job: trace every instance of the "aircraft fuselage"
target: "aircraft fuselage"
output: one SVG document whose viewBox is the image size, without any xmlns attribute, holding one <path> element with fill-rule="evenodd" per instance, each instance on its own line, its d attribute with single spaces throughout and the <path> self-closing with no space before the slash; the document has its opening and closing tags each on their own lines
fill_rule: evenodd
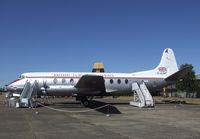
<svg viewBox="0 0 200 139">
<path fill-rule="evenodd" d="M 80 95 L 95 96 L 115 96 L 128 95 L 132 93 L 132 83 L 136 82 L 140 84 L 140 83 L 145 82 L 145 83 L 149 90 L 151 92 L 166 85 L 166 83 L 163 78 L 153 77 L 143 77 L 135 75 L 131 73 L 92 73 L 60 72 L 54 72 L 44 73 L 40 72 L 42 73 L 26 73 L 21 75 L 21 76 L 18 80 L 13 82 L 8 88 L 11 88 L 17 92 L 21 92 L 25 85 L 26 81 L 32 82 L 37 81 L 39 85 L 40 90 L 38 92 L 42 94 L 43 89 L 41 88 L 44 88 L 44 84 L 49 87 L 46 90 L 48 94 L 48 95 L 57 96 L 71 96 L 75 95 L 82 96 Z M 104 80 L 105 90 L 105 92 L 100 92 L 92 91 L 91 88 L 88 88 L 88 92 L 86 87 L 84 90 L 77 89 L 75 86 L 83 75 L 89 75 L 102 76 Z"/>
</svg>

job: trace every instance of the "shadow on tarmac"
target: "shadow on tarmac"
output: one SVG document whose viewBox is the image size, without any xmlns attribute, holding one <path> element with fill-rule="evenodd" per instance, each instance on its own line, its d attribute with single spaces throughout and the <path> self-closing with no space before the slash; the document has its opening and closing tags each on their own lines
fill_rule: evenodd
<svg viewBox="0 0 200 139">
<path fill-rule="evenodd" d="M 90 104 L 89 108 L 94 109 L 95 109 L 97 110 L 96 111 L 106 114 L 121 114 L 121 113 L 115 106 L 111 105 L 109 105 L 105 107 L 98 109 L 97 109 L 96 108 L 104 106 L 108 104 L 108 103 L 103 102 L 94 100 L 93 99 L 90 103 Z"/>
<path fill-rule="evenodd" d="M 92 109 L 96 109 L 94 110 L 102 113 L 105 114 L 121 114 L 121 112 L 114 106 L 113 105 L 117 104 L 115 103 L 107 103 L 95 100 L 90 100 L 90 104 L 88 108 Z M 77 109 L 84 108 L 86 107 L 80 104 L 82 103 L 74 102 L 54 102 L 56 103 L 49 104 L 47 103 L 43 105 L 50 106 L 50 107 L 53 106 L 53 107 L 58 109 L 60 108 L 64 108 Z M 38 106 L 41 107 L 43 106 Z M 103 107 L 104 106 L 106 107 Z"/>
</svg>

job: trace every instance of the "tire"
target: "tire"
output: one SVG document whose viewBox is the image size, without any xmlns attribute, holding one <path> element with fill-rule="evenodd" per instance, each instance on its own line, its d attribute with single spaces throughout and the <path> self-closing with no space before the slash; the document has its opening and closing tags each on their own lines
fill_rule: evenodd
<svg viewBox="0 0 200 139">
<path fill-rule="evenodd" d="M 87 100 L 82 100 L 81 102 L 83 106 L 88 107 L 89 107 L 89 101 Z"/>
</svg>

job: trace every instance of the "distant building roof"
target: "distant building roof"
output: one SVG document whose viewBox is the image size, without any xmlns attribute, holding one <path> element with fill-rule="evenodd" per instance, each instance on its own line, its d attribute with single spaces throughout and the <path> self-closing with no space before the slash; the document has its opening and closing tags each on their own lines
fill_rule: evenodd
<svg viewBox="0 0 200 139">
<path fill-rule="evenodd" d="M 104 68 L 104 64 L 100 62 L 96 62 L 93 66 L 92 72 L 105 72 Z"/>
</svg>

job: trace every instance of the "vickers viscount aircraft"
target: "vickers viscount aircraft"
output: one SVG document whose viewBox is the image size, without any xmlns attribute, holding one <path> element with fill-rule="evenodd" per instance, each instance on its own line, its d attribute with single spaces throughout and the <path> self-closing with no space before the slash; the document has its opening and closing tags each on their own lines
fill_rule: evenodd
<svg viewBox="0 0 200 139">
<path fill-rule="evenodd" d="M 38 72 L 24 73 L 16 80 L 12 82 L 7 86 L 7 90 L 13 93 L 21 93 L 27 81 L 32 82 L 37 81 L 38 85 L 38 94 L 42 95 L 57 96 L 72 96 L 79 100 L 83 103 L 88 103 L 88 97 L 97 96 L 115 96 L 128 95 L 132 93 L 132 84 L 138 82 L 136 83 L 140 83 L 144 82 L 150 92 L 151 92 L 159 88 L 162 88 L 178 80 L 183 77 L 187 73 L 188 69 L 178 70 L 176 60 L 172 49 L 168 48 L 164 50 L 164 51 L 160 62 L 158 66 L 151 70 L 139 72 L 131 73 L 100 73 L 78 72 Z"/>
</svg>

